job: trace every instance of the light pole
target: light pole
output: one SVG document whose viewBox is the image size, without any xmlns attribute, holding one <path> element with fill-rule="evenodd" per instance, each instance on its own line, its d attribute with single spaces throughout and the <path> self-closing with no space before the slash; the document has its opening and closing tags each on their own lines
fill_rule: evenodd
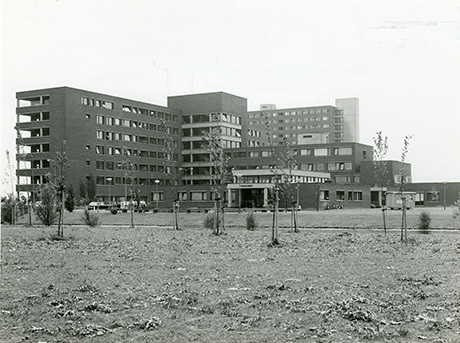
<svg viewBox="0 0 460 343">
<path fill-rule="evenodd" d="M 159 186 L 160 180 L 156 179 L 154 180 L 156 181 L 154 181 L 156 185 L 156 191 L 157 195 L 156 200 L 156 207 L 158 210 L 159 202 Z"/>
<path fill-rule="evenodd" d="M 111 199 L 111 183 L 113 179 L 112 177 L 107 177 L 106 180 L 108 183 L 109 197 L 108 202 L 110 205 Z"/>
</svg>

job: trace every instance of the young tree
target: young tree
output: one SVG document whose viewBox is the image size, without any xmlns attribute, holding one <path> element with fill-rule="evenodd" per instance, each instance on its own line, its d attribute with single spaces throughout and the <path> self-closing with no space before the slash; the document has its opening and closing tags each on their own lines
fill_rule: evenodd
<svg viewBox="0 0 460 343">
<path fill-rule="evenodd" d="M 176 191 L 177 179 L 176 179 L 178 170 L 177 165 L 177 161 L 175 157 L 176 154 L 175 143 L 171 133 L 171 127 L 167 127 L 165 121 L 161 119 L 160 129 L 164 136 L 164 166 L 166 175 L 169 175 L 169 179 L 167 181 L 167 185 L 171 187 L 172 193 L 174 197 L 172 206 L 173 210 L 173 229 L 179 230 L 179 203 L 177 198 L 176 200 Z"/>
<path fill-rule="evenodd" d="M 136 167 L 134 163 L 130 160 L 129 156 L 130 156 L 129 150 L 125 147 L 123 147 L 123 154 L 126 158 L 120 162 L 120 166 L 124 169 L 125 183 L 130 185 L 129 189 L 130 191 L 130 198 L 129 205 L 130 209 L 131 221 L 130 228 L 134 228 L 134 213 L 133 215 L 134 210 L 133 206 L 134 184 L 135 175 L 136 171 Z"/>
<path fill-rule="evenodd" d="M 68 187 L 66 180 L 66 171 L 69 167 L 68 160 L 65 152 L 61 153 L 57 152 L 55 157 L 52 163 L 52 167 L 54 170 L 54 184 L 57 194 L 59 213 L 58 228 L 57 237 L 63 237 L 64 217 L 65 199 Z"/>
<path fill-rule="evenodd" d="M 224 194 L 225 181 L 227 176 L 228 168 L 228 159 L 224 152 L 222 141 L 222 129 L 219 123 L 221 119 L 220 117 L 212 118 L 217 124 L 208 131 L 210 132 L 203 131 L 203 139 L 206 151 L 210 154 L 210 161 L 212 164 L 211 182 L 212 188 L 211 190 L 214 195 L 215 207 L 215 228 L 214 233 L 217 235 L 221 235 L 223 231 L 223 226 L 221 225 L 223 221 L 223 212 L 222 201 Z"/>
<path fill-rule="evenodd" d="M 374 168 L 374 173 L 375 185 L 382 188 L 388 185 L 388 169 L 387 162 L 385 159 L 388 149 L 388 136 L 383 137 L 382 131 L 376 132 L 376 137 L 373 137 L 374 145 L 373 153 L 374 155 L 374 160 L 373 164 Z M 383 225 L 383 229 L 385 234 L 387 233 L 386 220 L 386 198 L 385 193 L 382 189 L 382 207 Z"/>
<path fill-rule="evenodd" d="M 9 177 L 10 181 L 11 191 L 12 203 L 12 207 L 11 209 L 12 213 L 12 217 L 11 215 L 12 220 L 11 224 L 15 224 L 16 223 L 17 215 L 17 211 L 15 195 L 14 171 L 10 158 L 10 153 L 7 149 L 6 151 L 7 165 L 8 169 L 6 171 L 7 177 Z"/>
<path fill-rule="evenodd" d="M 272 182 L 274 185 L 270 198 L 270 202 L 273 207 L 272 227 L 271 238 L 271 245 L 279 245 L 279 226 L 278 221 L 279 193 L 281 181 L 281 175 L 277 166 L 278 161 L 277 160 L 276 153 L 273 142 L 272 137 L 273 133 L 269 124 L 269 119 L 267 115 L 265 115 L 264 118 L 265 129 L 267 136 L 268 143 L 270 148 L 270 156 L 273 162 L 272 169 L 273 174 L 272 178 Z"/>
<path fill-rule="evenodd" d="M 291 230 L 294 232 L 298 232 L 297 219 L 297 206 L 298 206 L 296 197 L 298 184 L 295 182 L 296 178 L 293 174 L 293 170 L 297 169 L 297 162 L 294 158 L 292 149 L 290 149 L 290 144 L 285 136 L 283 139 L 283 149 L 281 153 L 276 160 L 276 168 L 278 169 L 281 176 L 280 190 L 282 192 L 285 203 L 285 207 L 291 206 Z"/>
<path fill-rule="evenodd" d="M 404 188 L 406 181 L 405 182 L 404 164 L 408 151 L 409 144 L 412 137 L 412 136 L 405 136 L 403 146 L 401 157 L 400 180 L 399 189 L 399 193 L 401 197 L 402 201 L 402 214 L 401 237 L 401 242 L 408 243 L 407 230 L 407 213 L 406 196 L 404 193 Z"/>
<path fill-rule="evenodd" d="M 14 199 L 12 195 L 13 194 L 6 194 L 8 195 L 2 197 L 1 200 L 1 222 L 2 224 L 7 223 L 12 224 L 13 222 L 13 217 Z"/>
<path fill-rule="evenodd" d="M 38 186 L 38 194 L 39 202 L 35 208 L 35 212 L 42 223 L 46 226 L 50 226 L 55 223 L 59 216 L 57 203 L 58 203 L 57 197 L 57 193 L 55 185 L 51 179 L 51 174 L 47 174 L 45 183 Z"/>
<path fill-rule="evenodd" d="M 20 164 L 22 160 L 23 162 L 27 161 L 27 158 L 33 156 L 27 153 L 26 153 L 25 149 L 26 145 L 23 139 L 21 132 L 17 126 L 15 126 L 15 128 L 17 135 L 18 142 L 17 147 L 17 158 Z M 32 226 L 32 210 L 33 206 L 32 201 L 32 192 L 27 192 L 28 194 L 28 198 L 26 202 L 28 205 L 28 217 L 29 225 Z M 34 182 L 33 177 L 33 169 L 34 167 L 31 162 L 31 170 L 32 172 L 31 181 L 32 186 Z"/>
</svg>

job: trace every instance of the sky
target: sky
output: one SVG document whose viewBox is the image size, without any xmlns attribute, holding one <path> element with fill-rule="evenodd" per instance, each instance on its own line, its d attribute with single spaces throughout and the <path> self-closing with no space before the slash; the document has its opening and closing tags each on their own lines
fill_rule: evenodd
<svg viewBox="0 0 460 343">
<path fill-rule="evenodd" d="M 312 0 L 306 1 L 242 0 L 2 0 L 2 54 L 1 151 L 2 171 L 6 166 L 5 150 L 15 152 L 15 92 L 49 87 L 68 86 L 166 106 L 168 95 L 222 91 L 248 98 L 248 110 L 257 110 L 262 103 L 273 103 L 279 108 L 307 106 L 334 105 L 337 98 L 356 97 L 360 99 L 360 143 L 371 145 L 378 130 L 388 137 L 389 145 L 388 159 L 400 160 L 404 137 L 412 134 L 406 161 L 412 164 L 413 182 L 446 181 L 460 181 L 460 107 L 457 103 L 460 93 L 460 2 L 453 0 Z"/>
</svg>

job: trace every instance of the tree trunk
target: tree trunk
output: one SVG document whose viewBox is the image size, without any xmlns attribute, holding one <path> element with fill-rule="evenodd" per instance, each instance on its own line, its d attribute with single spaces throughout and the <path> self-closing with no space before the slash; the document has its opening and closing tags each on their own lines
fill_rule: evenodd
<svg viewBox="0 0 460 343">
<path fill-rule="evenodd" d="M 134 205 L 132 199 L 132 192 L 131 190 L 130 200 L 129 205 L 130 203 L 130 220 L 131 218 L 130 228 L 134 228 Z"/>
<path fill-rule="evenodd" d="M 383 221 L 383 227 L 384 233 L 386 236 L 387 231 L 386 222 L 386 209 L 383 205 L 382 209 Z"/>
<path fill-rule="evenodd" d="M 293 216 L 294 232 L 297 233 L 298 233 L 297 218 L 297 207 L 295 206 L 293 206 L 292 210 Z"/>
<path fill-rule="evenodd" d="M 406 210 L 406 206 L 405 197 L 402 197 L 402 216 L 401 235 L 401 242 L 403 242 L 407 243 L 407 229 Z"/>
<path fill-rule="evenodd" d="M 273 219 L 272 238 L 272 245 L 277 245 L 279 244 L 278 235 L 278 200 L 279 202 L 278 195 L 278 190 L 276 190 L 275 193 L 274 212 Z"/>
</svg>

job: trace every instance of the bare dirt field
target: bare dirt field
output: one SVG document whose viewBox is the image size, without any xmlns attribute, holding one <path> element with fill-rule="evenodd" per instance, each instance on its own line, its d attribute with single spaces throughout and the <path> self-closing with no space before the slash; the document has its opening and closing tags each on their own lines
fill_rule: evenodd
<svg viewBox="0 0 460 343">
<path fill-rule="evenodd" d="M 1 293 L 0 298 L 0 342 L 341 342 L 460 342 L 460 234 L 451 232 L 422 235 L 410 232 L 410 243 L 399 243 L 399 232 L 392 231 L 385 235 L 378 231 L 325 231 L 303 230 L 299 233 L 291 233 L 285 228 L 280 230 L 280 246 L 269 247 L 270 230 L 266 227 L 250 232 L 241 227 L 229 226 L 224 236 L 217 237 L 197 223 L 175 232 L 168 227 L 137 226 L 134 230 L 124 226 L 106 226 L 93 228 L 74 226 L 65 228 L 65 240 L 55 240 L 50 237 L 57 229 L 41 227 L 2 227 Z M 117 215 L 106 218 L 127 218 Z"/>
</svg>

